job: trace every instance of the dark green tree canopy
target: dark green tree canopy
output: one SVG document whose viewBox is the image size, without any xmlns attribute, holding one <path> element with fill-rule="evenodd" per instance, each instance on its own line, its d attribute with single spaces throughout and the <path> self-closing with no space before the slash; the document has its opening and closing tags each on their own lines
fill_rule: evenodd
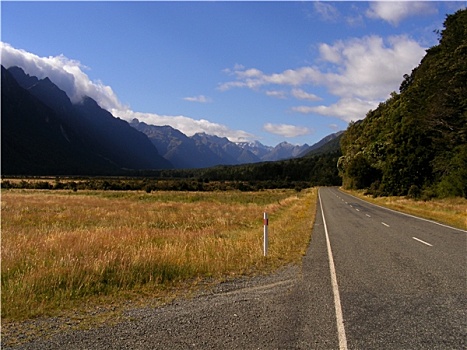
<svg viewBox="0 0 467 350">
<path fill-rule="evenodd" d="M 431 196 L 461 196 L 467 199 L 467 10 L 460 10 L 446 18 L 438 45 L 429 49 L 419 65 L 409 74 L 404 75 L 399 94 L 393 92 L 390 98 L 368 113 L 365 120 L 350 124 L 341 141 L 343 155 L 339 160 L 338 165 L 344 186 L 351 188 L 368 188 L 374 195 L 405 195 L 409 194 Z"/>
</svg>

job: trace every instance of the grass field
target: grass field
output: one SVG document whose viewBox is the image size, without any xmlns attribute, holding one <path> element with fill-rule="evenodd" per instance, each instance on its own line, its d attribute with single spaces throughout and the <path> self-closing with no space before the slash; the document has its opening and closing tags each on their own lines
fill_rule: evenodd
<svg viewBox="0 0 467 350">
<path fill-rule="evenodd" d="M 43 315 L 58 315 L 73 310 L 123 304 L 127 300 L 168 299 L 180 292 L 185 293 L 208 281 L 216 282 L 237 276 L 268 272 L 282 265 L 299 262 L 307 247 L 315 214 L 317 189 L 310 189 L 300 192 L 289 190 L 273 190 L 254 192 L 227 191 L 221 192 L 177 192 L 163 191 L 150 193 L 131 191 L 77 191 L 3 190 L 1 203 L 2 253 L 1 279 L 2 317 L 4 321 L 24 320 Z M 351 193 L 374 203 L 451 225 L 467 230 L 467 199 L 454 199 L 432 200 L 428 202 L 410 200 L 400 197 L 372 198 L 357 192 Z M 269 212 L 269 253 L 267 258 L 262 257 L 263 211 Z"/>
<path fill-rule="evenodd" d="M 128 299 L 163 298 L 174 293 L 183 286 L 184 290 L 192 288 L 205 279 L 218 281 L 242 274 L 264 273 L 285 264 L 299 263 L 308 245 L 315 213 L 317 189 L 309 189 L 299 192 L 292 190 L 273 190 L 254 192 L 145 192 L 4 190 L 1 197 L 2 253 L 1 279 L 2 287 L 2 319 L 11 321 L 29 319 L 37 316 L 62 314 L 68 311 L 105 304 L 118 305 Z M 262 247 L 264 210 L 269 213 L 269 255 L 264 259 Z"/>
</svg>

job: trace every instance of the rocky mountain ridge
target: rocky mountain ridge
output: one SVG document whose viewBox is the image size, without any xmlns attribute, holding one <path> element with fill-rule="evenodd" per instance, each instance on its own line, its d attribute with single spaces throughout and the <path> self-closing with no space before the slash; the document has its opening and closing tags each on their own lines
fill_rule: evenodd
<svg viewBox="0 0 467 350">
<path fill-rule="evenodd" d="M 324 142 L 324 139 L 314 146 L 292 144 L 283 142 L 274 147 L 263 145 L 259 141 L 234 143 L 225 138 L 204 133 L 198 133 L 189 137 L 180 131 L 169 126 L 148 125 L 135 119 L 129 123 L 114 116 L 109 112 L 101 108 L 96 101 L 86 96 L 80 103 L 72 103 L 68 95 L 48 78 L 41 79 L 27 74 L 19 67 L 2 68 L 2 174 L 103 174 L 113 174 L 129 170 L 160 169 L 185 169 L 204 168 L 220 165 L 234 165 L 256 163 L 267 161 L 275 161 L 300 157 Z M 332 134 L 326 138 L 335 138 Z"/>
<path fill-rule="evenodd" d="M 255 163 L 265 161 L 275 161 L 294 158 L 306 153 L 311 148 L 308 144 L 300 145 L 293 145 L 287 142 L 283 142 L 274 147 L 264 145 L 258 141 L 248 142 L 233 142 L 224 137 L 220 137 L 203 133 L 198 133 L 190 137 L 175 129 L 169 126 L 163 126 L 149 125 L 134 118 L 129 124 L 134 128 L 146 134 L 161 154 L 177 168 L 201 168 L 219 165 L 233 165 Z"/>
<path fill-rule="evenodd" d="M 107 111 L 98 106 L 97 102 L 86 96 L 81 103 L 72 104 L 68 96 L 47 78 L 41 79 L 27 75 L 21 68 L 13 67 L 7 70 L 2 65 L 2 141 L 2 174 L 76 175 L 85 174 L 114 174 L 130 169 L 173 168 L 172 164 L 158 154 L 157 150 L 145 135 L 130 127 L 127 122 L 117 118 Z"/>
</svg>

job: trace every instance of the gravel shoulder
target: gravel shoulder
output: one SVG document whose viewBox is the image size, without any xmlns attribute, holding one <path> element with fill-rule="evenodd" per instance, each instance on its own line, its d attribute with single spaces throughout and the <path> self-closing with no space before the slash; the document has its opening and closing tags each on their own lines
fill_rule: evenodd
<svg viewBox="0 0 467 350">
<path fill-rule="evenodd" d="M 284 332 L 277 328 L 282 326 L 287 307 L 281 299 L 292 291 L 301 279 L 301 269 L 297 266 L 287 266 L 270 275 L 241 278 L 219 284 L 201 291 L 189 298 L 179 298 L 166 305 L 159 307 L 149 307 L 129 308 L 122 313 L 115 324 L 104 324 L 88 330 L 69 329 L 50 336 L 46 334 L 18 345 L 8 345 L 12 340 L 9 336 L 3 337 L 3 349 L 88 349 L 94 348 L 107 349 L 180 349 L 201 348 L 206 349 L 271 348 L 271 344 L 281 342 L 276 337 Z M 40 330 L 41 326 L 53 331 L 63 320 L 52 318 L 34 321 L 36 330 Z M 28 336 L 23 334 L 24 339 Z"/>
</svg>

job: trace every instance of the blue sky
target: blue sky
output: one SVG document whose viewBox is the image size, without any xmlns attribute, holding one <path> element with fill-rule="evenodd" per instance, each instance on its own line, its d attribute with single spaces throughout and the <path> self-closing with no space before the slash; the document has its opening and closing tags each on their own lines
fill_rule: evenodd
<svg viewBox="0 0 467 350">
<path fill-rule="evenodd" d="M 174 126 L 189 136 L 199 131 L 227 137 L 233 141 L 254 140 L 273 146 L 282 141 L 298 144 L 313 144 L 332 132 L 345 129 L 350 121 L 364 118 L 365 114 L 398 89 L 403 77 L 418 65 L 427 48 L 437 44 L 436 29 L 441 30 L 446 15 L 466 6 L 465 2 L 167 2 L 11 2 L 1 1 L 1 18 L 2 65 L 20 65 L 29 74 L 41 77 L 48 76 L 76 102 L 84 95 L 89 95 L 116 116 L 129 120 L 136 118 L 149 124 Z"/>
</svg>

